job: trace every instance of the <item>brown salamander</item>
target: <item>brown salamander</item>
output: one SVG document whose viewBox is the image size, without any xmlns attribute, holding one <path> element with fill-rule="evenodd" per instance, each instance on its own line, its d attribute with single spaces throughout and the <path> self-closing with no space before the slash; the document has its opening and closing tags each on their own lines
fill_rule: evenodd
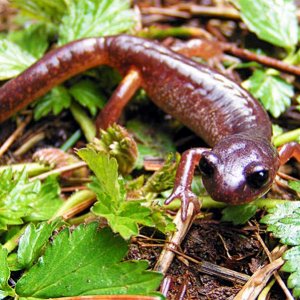
<svg viewBox="0 0 300 300">
<path fill-rule="evenodd" d="M 97 124 L 105 127 L 117 119 L 126 101 L 121 105 L 123 96 L 129 98 L 140 85 L 157 106 L 183 123 L 206 141 L 213 149 L 197 148 L 186 151 L 183 155 L 177 173 L 174 191 L 167 203 L 177 197 L 182 199 L 182 217 L 186 218 L 187 204 L 195 198 L 190 189 L 195 166 L 199 163 L 205 187 L 213 199 L 233 204 L 239 204 L 248 202 L 262 195 L 270 188 L 279 166 L 279 155 L 271 143 L 271 123 L 267 114 L 260 104 L 249 93 L 236 83 L 223 75 L 207 67 L 168 49 L 155 42 L 127 35 L 92 38 L 75 41 L 50 52 L 20 75 L 0 87 L 0 123 L 23 108 L 37 98 L 43 95 L 56 85 L 81 72 L 100 65 L 108 65 L 119 70 L 125 76 L 131 73 L 128 80 L 124 80 L 111 100 L 98 119 Z"/>
</svg>

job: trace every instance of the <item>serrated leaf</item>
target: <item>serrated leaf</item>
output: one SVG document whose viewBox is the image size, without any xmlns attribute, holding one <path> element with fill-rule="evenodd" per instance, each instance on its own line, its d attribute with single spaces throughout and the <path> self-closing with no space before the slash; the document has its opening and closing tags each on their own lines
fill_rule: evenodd
<svg viewBox="0 0 300 300">
<path fill-rule="evenodd" d="M 25 0 L 27 1 L 21 0 L 11 0 L 12 4 L 16 7 L 23 13 L 31 17 L 42 21 L 51 23 L 59 21 L 66 10 L 66 5 L 68 1 L 62 0 Z"/>
<path fill-rule="evenodd" d="M 67 12 L 62 19 L 62 23 L 59 29 L 59 44 L 61 45 L 73 40 L 89 37 L 118 34 L 127 31 L 133 27 L 135 23 L 134 14 L 132 10 L 129 10 L 130 5 L 130 1 L 126 0 L 104 0 L 100 1 L 96 0 L 87 0 L 83 1 L 79 0 L 74 0 L 69 3 Z"/>
<path fill-rule="evenodd" d="M 44 222 L 36 226 L 32 223 L 29 224 L 25 230 L 24 234 L 21 237 L 19 242 L 18 253 L 17 251 L 18 266 L 22 269 L 29 269 L 32 265 L 38 258 L 41 254 L 42 249 L 48 241 L 51 236 L 54 229 L 59 226 L 60 222 L 54 222 L 50 223 Z"/>
<path fill-rule="evenodd" d="M 58 208 L 61 204 L 61 200 L 58 195 L 59 191 L 57 182 L 53 177 L 46 180 L 44 185 L 39 181 L 30 182 L 25 171 L 21 172 L 14 172 L 10 169 L 1 172 L 0 191 L 0 227 L 2 230 L 6 230 L 8 225 L 15 225 L 22 224 L 25 218 L 32 219 L 39 221 L 48 219 Z"/>
<path fill-rule="evenodd" d="M 35 197 L 40 189 L 40 182 L 37 181 L 33 182 L 28 182 L 25 172 L 17 173 L 14 174 L 10 168 L 1 173 L 0 190 L 0 229 L 6 229 L 8 225 L 15 225 L 23 223 L 22 218 L 30 214 L 31 209 L 30 206 L 32 197 Z"/>
<path fill-rule="evenodd" d="M 112 205 L 108 197 L 103 198 L 97 198 L 100 200 L 92 207 L 92 212 L 95 214 L 106 218 L 113 231 L 121 234 L 124 239 L 129 239 L 133 235 L 137 235 L 139 231 L 138 228 L 138 224 L 141 224 L 149 226 L 154 226 L 150 215 L 151 212 L 149 208 L 142 206 L 143 201 L 130 201 L 126 202 L 125 199 L 120 200 L 119 202 Z M 94 189 L 95 185 L 91 186 L 91 187 L 96 193 L 97 189 Z"/>
<path fill-rule="evenodd" d="M 293 289 L 293 294 L 296 298 L 300 296 L 300 246 L 295 246 L 297 247 L 293 247 L 285 252 L 283 256 L 283 257 L 286 261 L 281 270 L 286 272 L 293 273 L 289 276 L 288 281 L 288 287 L 292 289 Z"/>
<path fill-rule="evenodd" d="M 61 86 L 56 86 L 58 87 L 55 87 L 48 93 L 37 102 L 35 106 L 34 112 L 34 116 L 35 120 L 38 120 L 51 112 L 53 112 L 54 115 L 58 115 L 63 109 L 69 108 L 69 107 L 71 103 L 71 97 L 68 91 L 65 87 Z"/>
<path fill-rule="evenodd" d="M 288 245 L 300 245 L 300 204 L 299 200 L 294 202 L 287 202 L 283 204 L 277 205 L 275 208 L 268 210 L 268 214 L 261 219 L 261 223 L 268 224 L 267 230 L 272 232 L 274 236 L 280 239 L 281 243 Z"/>
<path fill-rule="evenodd" d="M 90 80 L 81 80 L 81 81 L 73 85 L 69 90 L 70 94 L 75 98 L 75 100 L 79 102 L 82 106 L 87 107 L 92 115 L 95 116 L 97 112 L 97 110 L 103 108 L 107 100 L 99 88 L 97 84 Z"/>
<path fill-rule="evenodd" d="M 293 97 L 294 93 L 292 85 L 291 85 L 278 76 L 270 75 L 265 72 L 261 70 L 256 70 L 253 74 L 248 80 L 243 83 L 244 87 L 248 89 L 254 96 L 259 99 L 267 111 L 269 111 L 276 119 L 282 113 L 290 106 L 291 102 L 291 98 Z"/>
<path fill-rule="evenodd" d="M 149 208 L 142 206 L 142 201 L 126 201 L 126 192 L 124 186 L 124 182 L 122 178 L 118 178 L 118 166 L 115 158 L 111 158 L 106 154 L 101 152 L 97 153 L 91 149 L 80 149 L 77 154 L 84 160 L 95 174 L 98 179 L 88 186 L 96 193 L 98 201 L 93 207 L 92 210 L 94 214 L 105 217 L 114 232 L 119 232 L 124 239 L 128 239 L 133 235 L 138 235 L 138 227 L 137 223 L 152 226 L 153 224 L 150 215 L 151 212 Z"/>
<path fill-rule="evenodd" d="M 41 58 L 47 49 L 49 45 L 48 41 L 49 31 L 45 24 L 32 24 L 24 29 L 16 31 L 11 32 L 8 37 L 10 41 L 15 43 L 21 47 L 25 51 L 30 54 L 37 59 Z"/>
<path fill-rule="evenodd" d="M 97 153 L 93 150 L 85 148 L 86 149 L 81 149 L 77 151 L 77 154 L 88 164 L 89 168 L 93 171 L 96 176 L 98 181 L 99 181 L 99 185 L 101 189 L 101 194 L 105 195 L 111 198 L 113 202 L 117 201 L 121 197 L 119 181 L 118 180 L 118 167 L 117 162 L 115 158 L 109 158 L 109 156 L 103 153 Z"/>
<path fill-rule="evenodd" d="M 0 39 L 0 66 L 1 64 L 0 73 L 0 80 L 4 80 L 9 79 L 18 75 L 19 74 L 35 62 L 36 58 L 16 44 L 6 39 Z"/>
<path fill-rule="evenodd" d="M 10 270 L 8 266 L 7 257 L 7 250 L 0 245 L 0 299 L 3 299 L 8 296 L 14 297 L 14 290 L 8 285 L 8 281 L 10 277 Z"/>
<path fill-rule="evenodd" d="M 257 208 L 257 206 L 251 203 L 249 204 L 240 205 L 234 206 L 229 206 L 222 210 L 223 217 L 222 215 L 222 221 L 226 221 L 231 222 L 235 225 L 243 224 L 247 222 L 249 219 L 255 215 Z"/>
<path fill-rule="evenodd" d="M 248 0 L 239 0 L 239 4 L 242 20 L 244 21 L 251 31 L 255 32 L 259 38 L 278 46 L 286 48 L 292 48 L 297 44 L 298 38 L 298 27 L 295 4 L 293 0 L 254 0 L 256 1 Z"/>
<path fill-rule="evenodd" d="M 160 207 L 156 205 L 155 207 L 151 207 L 152 211 L 151 212 L 151 218 L 154 225 L 155 223 L 155 228 L 161 232 L 165 234 L 176 231 L 176 226 L 173 221 L 173 218 L 169 217 L 171 216 L 167 214 L 165 210 L 161 209 Z"/>
<path fill-rule="evenodd" d="M 83 225 L 78 226 L 71 234 L 67 228 L 56 236 L 51 246 L 46 247 L 44 256 L 25 274 L 21 277 L 16 286 L 16 292 L 21 297 L 50 298 L 73 296 L 119 294 L 147 294 L 155 291 L 159 285 L 162 275 L 158 273 L 146 271 L 148 265 L 146 261 L 131 262 L 133 261 L 121 262 L 127 251 L 127 245 L 125 241 L 118 236 L 115 235 L 107 228 L 98 231 L 98 223 L 92 223 L 85 226 Z"/>
</svg>

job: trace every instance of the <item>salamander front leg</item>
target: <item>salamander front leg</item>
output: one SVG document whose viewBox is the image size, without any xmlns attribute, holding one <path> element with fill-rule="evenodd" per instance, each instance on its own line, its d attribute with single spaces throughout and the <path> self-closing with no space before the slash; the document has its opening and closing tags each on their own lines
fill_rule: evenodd
<svg viewBox="0 0 300 300">
<path fill-rule="evenodd" d="M 280 164 L 282 165 L 286 163 L 290 158 L 295 158 L 299 163 L 300 161 L 300 144 L 296 142 L 290 142 L 286 144 L 279 148 L 278 152 L 280 160 Z"/>
<path fill-rule="evenodd" d="M 195 168 L 198 163 L 199 163 L 201 156 L 203 152 L 209 150 L 206 148 L 193 148 L 188 150 L 183 153 L 177 170 L 173 192 L 170 196 L 165 202 L 166 205 L 170 203 L 175 199 L 181 199 L 181 217 L 184 222 L 187 216 L 188 207 L 190 202 L 193 202 L 197 212 L 199 209 L 199 204 L 197 196 L 191 191 L 191 186 Z"/>
<path fill-rule="evenodd" d="M 132 68 L 123 79 L 113 94 L 108 102 L 98 115 L 96 121 L 97 134 L 99 134 L 99 129 L 106 129 L 110 125 L 116 122 L 119 118 L 124 108 L 129 101 L 140 86 L 141 84 L 141 77 L 138 71 Z"/>
</svg>

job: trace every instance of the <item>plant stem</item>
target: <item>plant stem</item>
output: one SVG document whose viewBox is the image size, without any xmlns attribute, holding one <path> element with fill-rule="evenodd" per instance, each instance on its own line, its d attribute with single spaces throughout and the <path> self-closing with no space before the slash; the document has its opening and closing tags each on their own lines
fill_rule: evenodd
<svg viewBox="0 0 300 300">
<path fill-rule="evenodd" d="M 293 141 L 299 141 L 300 139 L 300 129 L 298 128 L 299 129 L 292 130 L 279 135 L 275 137 L 274 136 L 273 143 L 276 148 L 286 143 Z"/>
<path fill-rule="evenodd" d="M 26 153 L 31 149 L 39 142 L 45 139 L 45 132 L 39 132 L 26 141 L 15 151 L 14 150 L 14 155 L 19 156 L 20 156 Z"/>
<path fill-rule="evenodd" d="M 15 172 L 19 172 L 24 170 L 25 169 L 28 174 L 29 177 L 35 176 L 48 171 L 51 169 L 50 167 L 40 163 L 21 163 L 19 164 L 8 165 L 2 166 L 0 168 L 0 173 L 8 169 L 12 169 L 14 173 Z"/>
<path fill-rule="evenodd" d="M 75 144 L 79 139 L 80 138 L 82 133 L 80 129 L 79 129 L 73 133 L 69 138 L 60 148 L 61 150 L 66 151 L 68 150 L 75 145 Z"/>
<path fill-rule="evenodd" d="M 24 225 L 16 234 L 7 241 L 6 242 L 3 246 L 3 247 L 7 249 L 8 253 L 11 253 L 18 245 L 19 240 L 22 234 L 24 233 L 27 226 L 28 225 Z"/>
<path fill-rule="evenodd" d="M 87 213 L 76 217 L 69 220 L 68 221 L 69 224 L 72 225 L 78 225 L 84 223 L 86 219 L 93 218 L 95 218 L 95 215 L 90 212 Z"/>
<path fill-rule="evenodd" d="M 68 199 L 58 210 L 53 216 L 50 220 L 53 220 L 59 217 L 63 217 L 64 219 L 68 219 L 74 212 L 79 213 L 78 208 L 86 207 L 86 204 L 90 204 L 96 197 L 95 193 L 90 190 L 86 189 L 87 190 L 82 190 L 75 193 L 71 195 Z"/>
<path fill-rule="evenodd" d="M 250 61 L 254 61 L 266 66 L 288 73 L 295 75 L 300 75 L 300 67 L 288 64 L 288 63 L 279 60 L 268 56 L 262 55 L 257 54 L 246 49 L 240 48 L 230 43 L 225 43 L 223 42 L 219 44 L 223 50 L 224 51 L 246 60 Z"/>
<path fill-rule="evenodd" d="M 191 27 L 177 27 L 161 28 L 157 26 L 150 26 L 150 27 L 146 29 L 139 32 L 138 36 L 145 38 L 156 39 L 163 39 L 171 36 L 174 37 L 188 38 L 189 37 L 204 37 L 208 38 L 208 33 L 202 29 L 201 28 Z"/>
<path fill-rule="evenodd" d="M 259 198 L 250 203 L 252 203 L 258 207 L 260 209 L 269 209 L 274 208 L 277 204 L 282 204 L 289 201 L 289 200 L 276 199 L 268 198 Z M 199 198 L 202 202 L 202 208 L 209 209 L 213 208 L 220 209 L 224 208 L 229 205 L 223 202 L 218 202 L 214 200 L 211 197 L 207 196 L 199 196 Z M 176 200 L 169 204 L 169 205 L 165 207 L 170 210 L 174 210 L 179 209 L 181 204 L 180 200 Z"/>
<path fill-rule="evenodd" d="M 73 116 L 80 126 L 82 130 L 87 141 L 90 142 L 93 140 L 96 135 L 96 129 L 93 121 L 91 120 L 83 109 L 77 103 L 73 102 L 70 107 L 71 113 L 72 111 Z"/>
</svg>

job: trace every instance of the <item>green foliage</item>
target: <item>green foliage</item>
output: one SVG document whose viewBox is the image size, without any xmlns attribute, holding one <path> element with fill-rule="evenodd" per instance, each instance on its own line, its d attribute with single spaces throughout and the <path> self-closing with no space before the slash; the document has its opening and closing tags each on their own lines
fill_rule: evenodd
<svg viewBox="0 0 300 300">
<path fill-rule="evenodd" d="M 38 59 L 43 56 L 49 45 L 48 41 L 49 35 L 52 33 L 46 25 L 42 23 L 32 24 L 24 29 L 22 30 L 11 32 L 8 37 L 10 41 L 15 43 L 22 48 L 22 50 L 26 51 L 30 54 L 35 58 Z"/>
<path fill-rule="evenodd" d="M 0 229 L 5 230 L 7 229 L 7 225 L 15 225 L 22 224 L 24 219 L 31 220 L 46 220 L 52 216 L 52 215 L 61 204 L 61 200 L 59 197 L 59 189 L 57 181 L 53 178 L 49 177 L 44 184 L 37 180 L 30 182 L 27 177 L 26 172 L 15 172 L 14 174 L 10 168 L 1 173 L 0 190 Z"/>
<path fill-rule="evenodd" d="M 71 97 L 68 91 L 65 87 L 61 86 L 58 86 L 54 88 L 48 93 L 38 102 L 36 104 L 34 112 L 34 116 L 35 120 L 38 120 L 53 111 L 54 115 L 58 115 L 64 108 L 68 108 L 70 106 L 71 102 Z"/>
<path fill-rule="evenodd" d="M 171 138 L 171 136 L 161 129 L 150 124 L 143 123 L 137 120 L 131 120 L 133 121 L 127 122 L 126 127 L 129 131 L 133 133 L 134 137 L 136 137 L 138 149 L 138 159 L 136 164 L 136 168 L 143 168 L 143 161 L 145 156 L 156 157 L 165 157 L 168 153 L 172 152 L 176 152 L 176 148 Z"/>
<path fill-rule="evenodd" d="M 298 27 L 295 4 L 293 0 L 280 0 L 276 1 L 272 0 L 238 0 L 240 10 L 242 19 L 251 31 L 255 32 L 259 38 L 275 45 L 290 49 L 296 46 L 298 39 Z"/>
<path fill-rule="evenodd" d="M 276 119 L 279 115 L 285 111 L 287 107 L 289 107 L 291 103 L 291 98 L 294 95 L 293 86 L 278 76 L 271 75 L 264 71 L 260 70 L 256 70 L 253 74 L 248 80 L 244 82 L 244 87 L 246 87 L 255 97 L 261 101 L 266 110 L 270 112 Z"/>
<path fill-rule="evenodd" d="M 88 146 L 88 147 L 97 151 L 98 152 L 103 152 L 113 157 L 117 160 L 119 172 L 123 175 L 129 174 L 135 166 L 136 161 L 138 153 L 137 146 L 135 141 L 125 128 L 117 124 L 113 124 L 105 130 L 101 130 L 101 138 L 99 139 L 95 138 Z"/>
<path fill-rule="evenodd" d="M 48 0 L 10 0 L 15 7 L 19 8 L 21 12 L 31 18 L 40 20 L 41 21 L 49 23 L 55 22 L 59 22 L 66 10 L 68 1 L 64 0 L 54 0 L 56 1 Z"/>
<path fill-rule="evenodd" d="M 283 258 L 287 260 L 285 264 L 282 269 L 287 272 L 291 273 L 288 279 L 288 286 L 293 289 L 293 293 L 296 297 L 300 297 L 300 263 L 299 265 L 300 257 L 300 202 L 299 201 L 295 202 L 287 202 L 283 204 L 279 205 L 272 209 L 268 210 L 269 214 L 262 218 L 261 222 L 268 225 L 267 230 L 273 233 L 274 236 L 280 239 L 281 243 L 288 245 L 294 246 L 284 254 Z"/>
<path fill-rule="evenodd" d="M 281 243 L 288 245 L 300 245 L 300 202 L 287 202 L 283 204 L 279 205 L 272 209 L 268 210 L 268 215 L 264 216 L 261 220 L 261 222 L 268 225 L 268 231 L 272 232 L 274 236 L 280 239 Z"/>
<path fill-rule="evenodd" d="M 87 79 L 88 80 L 82 80 L 72 86 L 69 91 L 76 101 L 80 103 L 82 106 L 87 107 L 92 115 L 95 116 L 99 108 L 103 108 L 105 103 L 106 103 L 106 99 L 105 97 L 99 88 L 97 84 L 92 81 Z"/>
<path fill-rule="evenodd" d="M 7 250 L 0 245 L 0 299 L 3 299 L 8 296 L 14 297 L 14 292 L 12 288 L 8 285 L 8 281 L 10 277 L 10 270 L 8 266 L 7 257 Z"/>
<path fill-rule="evenodd" d="M 288 186 L 297 192 L 300 192 L 300 182 L 298 181 L 289 181 L 288 185 L 290 185 Z"/>
<path fill-rule="evenodd" d="M 78 151 L 78 155 L 84 160 L 95 174 L 97 179 L 89 187 L 96 193 L 98 201 L 94 206 L 92 210 L 95 214 L 106 218 L 113 231 L 120 233 L 123 238 L 127 239 L 134 235 L 138 235 L 138 227 L 137 223 L 150 226 L 153 225 L 150 215 L 151 211 L 149 208 L 142 206 L 142 201 L 126 201 L 126 194 L 124 186 L 124 182 L 122 178 L 118 178 L 118 166 L 115 158 L 109 158 L 107 154 L 101 152 L 97 153 L 93 150 L 89 149 L 82 149 Z"/>
<path fill-rule="evenodd" d="M 1 64 L 0 73 L 0 80 L 3 80 L 11 78 L 17 75 L 23 71 L 36 61 L 33 56 L 16 44 L 6 39 L 0 39 L 0 66 Z"/>
<path fill-rule="evenodd" d="M 135 262 L 131 261 L 121 262 L 127 251 L 127 245 L 125 241 L 118 236 L 115 235 L 107 228 L 98 231 L 98 223 L 92 223 L 88 225 L 79 225 L 71 234 L 69 229 L 65 229 L 58 234 L 54 239 L 53 243 L 46 248 L 44 256 L 39 259 L 38 263 L 28 270 L 20 279 L 16 285 L 16 292 L 21 297 L 50 298 L 73 296 L 117 294 L 148 294 L 155 291 L 159 285 L 163 275 L 158 273 L 146 271 L 148 264 L 144 261 Z"/>
<path fill-rule="evenodd" d="M 163 166 L 150 177 L 147 181 L 142 190 L 146 193 L 159 193 L 171 188 L 174 186 L 174 182 L 177 169 L 180 159 L 180 155 L 178 154 L 169 154 Z"/>
<path fill-rule="evenodd" d="M 250 203 L 250 204 L 239 205 L 235 206 L 228 206 L 222 211 L 223 215 L 222 217 L 222 221 L 226 221 L 231 222 L 235 225 L 243 224 L 247 222 L 249 219 L 255 215 L 257 209 L 256 205 Z"/>
<path fill-rule="evenodd" d="M 166 214 L 165 210 L 164 210 L 155 203 L 155 205 L 151 206 L 151 217 L 150 215 L 153 224 L 155 224 L 155 228 L 161 232 L 165 234 L 170 234 L 168 233 L 172 232 L 176 231 L 176 226 L 173 221 L 173 218 L 169 216 L 171 215 Z"/>
<path fill-rule="evenodd" d="M 300 246 L 295 246 L 297 247 L 293 247 L 284 253 L 283 257 L 286 261 L 286 262 L 281 269 L 281 271 L 292 273 L 289 277 L 288 280 L 288 287 L 292 289 L 293 289 L 293 294 L 296 298 L 300 297 Z"/>
<path fill-rule="evenodd" d="M 18 266 L 22 269 L 29 269 L 36 261 L 41 255 L 41 250 L 47 243 L 52 234 L 53 230 L 60 225 L 60 222 L 54 222 L 50 223 L 44 222 L 36 226 L 32 222 L 28 225 L 24 233 L 21 237 L 19 242 L 18 253 L 17 251 Z"/>
<path fill-rule="evenodd" d="M 59 44 L 64 44 L 70 41 L 82 38 L 116 34 L 130 30 L 133 26 L 135 24 L 133 11 L 129 11 L 130 1 L 126 0 L 87 0 L 83 1 L 79 0 L 70 1 L 66 12 L 62 19 L 62 23 L 59 29 Z"/>
<path fill-rule="evenodd" d="M 13 0 L 12 4 L 18 8 L 22 14 L 39 21 L 41 23 L 32 24 L 25 29 L 10 33 L 7 39 L 0 40 L 0 62 L 1 66 L 0 75 L 0 80 L 4 80 L 16 76 L 32 64 L 43 55 L 45 51 L 49 46 L 49 36 L 58 36 L 58 44 L 63 44 L 73 40 L 87 37 L 121 33 L 130 30 L 135 24 L 134 12 L 129 9 L 130 5 L 130 1 L 126 0 L 102 0 L 104 1 L 92 0 L 83 1 L 77 0 L 59 0 L 55 1 L 49 0 Z M 89 80 L 78 81 L 71 89 L 69 94 L 67 89 L 63 87 L 56 87 L 39 102 L 35 109 L 34 114 L 36 120 L 52 112 L 56 115 L 60 113 L 64 108 L 69 108 L 71 103 L 71 95 L 82 105 L 88 108 L 93 116 L 96 114 L 98 108 L 102 108 L 104 104 L 105 99 L 98 87 Z"/>
<path fill-rule="evenodd" d="M 118 167 L 116 159 L 110 158 L 107 154 L 101 153 L 96 153 L 95 151 L 88 149 L 81 149 L 76 152 L 81 158 L 87 163 L 89 167 L 94 173 L 101 187 L 102 193 L 104 195 L 106 195 L 112 199 L 112 201 L 117 201 L 121 196 L 121 190 L 120 183 L 118 179 Z"/>
</svg>

